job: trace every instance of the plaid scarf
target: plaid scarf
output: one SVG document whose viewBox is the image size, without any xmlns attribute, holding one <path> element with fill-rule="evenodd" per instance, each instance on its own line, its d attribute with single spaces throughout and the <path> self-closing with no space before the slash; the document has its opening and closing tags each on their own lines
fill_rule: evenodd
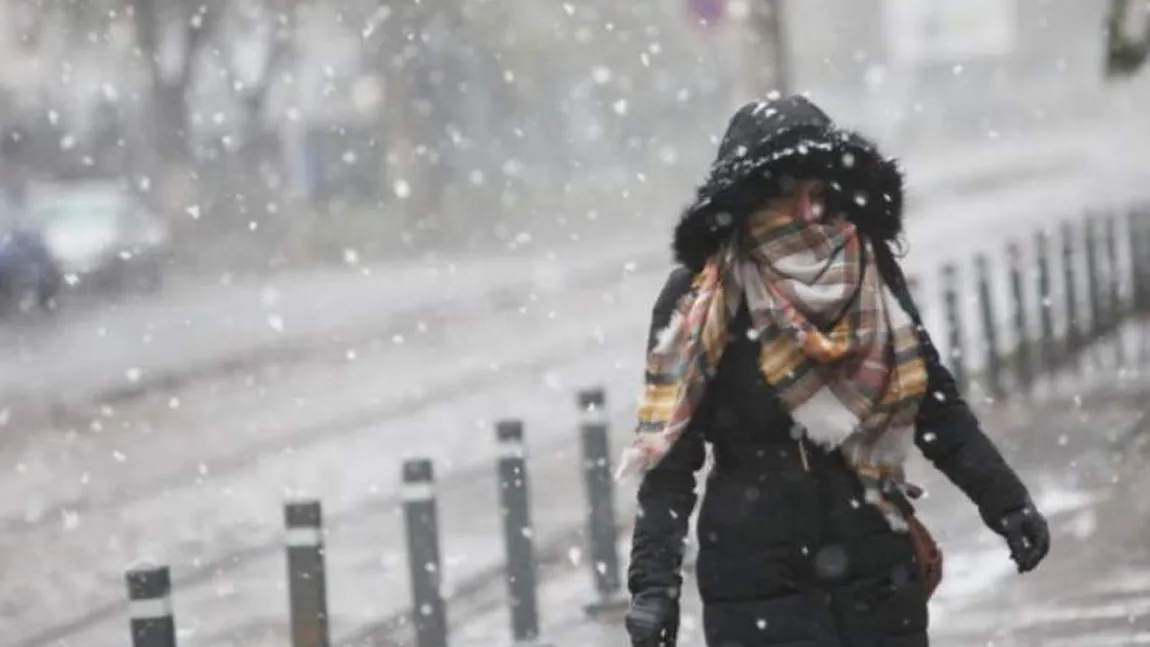
<svg viewBox="0 0 1150 647">
<path fill-rule="evenodd" d="M 881 507 L 895 527 L 906 527 L 881 493 L 891 477 L 901 483 L 902 465 L 913 439 L 913 427 L 920 400 L 926 389 L 926 373 L 915 325 L 879 276 L 872 249 L 845 218 L 823 219 L 818 184 L 804 181 L 788 197 L 775 202 L 749 219 L 742 242 L 733 239 L 707 263 L 649 354 L 645 388 L 639 408 L 639 434 L 624 458 L 619 475 L 647 470 L 659 461 L 687 428 L 705 393 L 731 337 L 730 324 L 745 302 L 752 322 L 746 334 L 761 343 L 760 368 L 802 434 L 828 451 L 838 449 L 863 482 L 868 501 Z"/>
</svg>

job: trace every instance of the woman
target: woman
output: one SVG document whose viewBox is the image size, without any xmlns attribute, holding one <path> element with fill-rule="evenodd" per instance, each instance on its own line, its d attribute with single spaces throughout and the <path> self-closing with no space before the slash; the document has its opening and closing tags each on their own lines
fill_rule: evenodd
<svg viewBox="0 0 1150 647">
<path fill-rule="evenodd" d="M 984 434 L 924 330 L 890 246 L 901 233 L 902 181 L 896 165 L 860 136 L 837 129 L 822 111 L 802 97 L 744 105 L 733 117 L 708 180 L 676 228 L 673 245 L 679 264 L 655 303 L 639 432 L 622 469 L 644 470 L 628 578 L 633 600 L 625 622 L 634 646 L 673 645 L 677 629 L 681 558 L 707 442 L 714 458 L 698 520 L 698 584 L 704 604 L 704 631 L 710 647 L 919 647 L 927 645 L 927 588 L 911 539 L 913 486 L 902 481 L 902 462 L 914 444 L 975 503 L 985 523 L 1004 537 L 1020 573 L 1034 569 L 1049 549 L 1049 531 L 1020 480 Z"/>
</svg>

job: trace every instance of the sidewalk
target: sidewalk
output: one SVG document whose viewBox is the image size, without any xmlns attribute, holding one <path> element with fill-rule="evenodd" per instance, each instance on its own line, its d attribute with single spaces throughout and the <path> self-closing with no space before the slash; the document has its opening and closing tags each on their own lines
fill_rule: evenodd
<svg viewBox="0 0 1150 647">
<path fill-rule="evenodd" d="M 1077 471 L 1079 489 L 1096 488 L 1092 502 L 1054 518 L 1052 551 L 1044 566 L 1026 578 L 1013 577 L 969 600 L 965 606 L 936 623 L 935 642 L 941 647 L 961 647 L 974 644 L 1014 645 L 1052 647 L 1112 647 L 1146 644 L 1150 639 L 1150 509 L 1145 495 L 1150 484 L 1150 432 L 1145 421 L 1124 442 L 1081 459 Z"/>
</svg>

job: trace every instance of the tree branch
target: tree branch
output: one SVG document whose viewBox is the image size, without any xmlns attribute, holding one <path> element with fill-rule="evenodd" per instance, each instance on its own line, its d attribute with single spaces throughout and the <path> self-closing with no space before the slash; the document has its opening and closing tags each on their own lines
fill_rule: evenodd
<svg viewBox="0 0 1150 647">
<path fill-rule="evenodd" d="M 1106 72 L 1108 76 L 1129 75 L 1138 70 L 1150 56 L 1150 20 L 1144 25 L 1141 39 L 1130 38 L 1122 27 L 1128 18 L 1130 5 L 1129 0 L 1113 0 L 1107 22 L 1107 61 Z"/>
</svg>

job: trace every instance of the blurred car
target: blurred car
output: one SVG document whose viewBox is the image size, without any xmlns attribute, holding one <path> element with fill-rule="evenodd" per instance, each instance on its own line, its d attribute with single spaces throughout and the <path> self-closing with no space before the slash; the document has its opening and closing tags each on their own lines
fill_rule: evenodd
<svg viewBox="0 0 1150 647">
<path fill-rule="evenodd" d="M 84 288 L 158 290 L 163 284 L 163 269 L 170 252 L 168 229 L 161 220 L 148 211 L 125 186 L 111 182 L 87 182 L 35 187 L 26 198 L 25 221 L 41 231 L 48 249 L 68 284 Z"/>
<path fill-rule="evenodd" d="M 45 311 L 52 311 L 61 283 L 61 274 L 42 236 L 36 231 L 15 227 L 11 227 L 0 233 L 0 312 L 27 311 L 38 308 Z"/>
</svg>

